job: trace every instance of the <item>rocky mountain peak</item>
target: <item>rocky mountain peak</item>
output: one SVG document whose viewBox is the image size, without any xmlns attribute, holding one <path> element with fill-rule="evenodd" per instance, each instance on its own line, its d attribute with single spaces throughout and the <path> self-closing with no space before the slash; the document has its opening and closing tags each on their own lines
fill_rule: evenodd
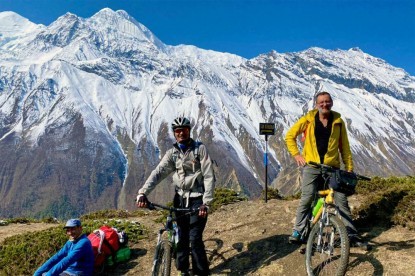
<svg viewBox="0 0 415 276">
<path fill-rule="evenodd" d="M 147 43 L 152 44 L 161 49 L 163 49 L 165 46 L 148 28 L 134 19 L 126 12 L 122 10 L 114 11 L 106 7 L 94 15 L 88 20 L 94 30 L 100 32 L 104 36 L 106 36 L 114 42 L 118 41 L 114 38 L 122 39 L 118 42 L 126 43 L 129 39 L 133 43 L 138 44 Z"/>
<path fill-rule="evenodd" d="M 331 93 L 335 101 L 334 110 L 340 112 L 346 122 L 357 172 L 368 175 L 390 175 L 413 174 L 415 166 L 415 148 L 414 99 L 415 79 L 404 71 L 362 51 L 334 50 L 311 48 L 301 52 L 285 53 L 269 52 L 248 60 L 233 54 L 205 50 L 189 45 L 172 46 L 163 44 L 153 33 L 125 12 L 103 9 L 92 17 L 84 19 L 68 12 L 47 27 L 37 25 L 37 33 L 10 35 L 13 39 L 0 45 L 0 146 L 0 152 L 9 158 L 0 161 L 1 178 L 0 193 L 0 215 L 19 215 L 27 213 L 58 216 L 64 211 L 74 215 L 87 210 L 115 207 L 128 208 L 138 189 L 172 143 L 173 136 L 168 126 L 176 116 L 188 116 L 195 124 L 191 135 L 206 144 L 212 157 L 216 162 L 218 186 L 230 184 L 248 197 L 255 198 L 261 193 L 265 180 L 263 161 L 266 140 L 258 133 L 259 123 L 270 122 L 275 124 L 276 132 L 268 141 L 268 183 L 286 193 L 294 193 L 298 187 L 298 170 L 284 143 L 284 134 L 298 118 L 312 108 L 315 93 L 324 89 Z M 174 191 L 168 178 L 154 193 L 162 199 Z M 14 23 L 25 22 L 21 17 Z"/>
</svg>

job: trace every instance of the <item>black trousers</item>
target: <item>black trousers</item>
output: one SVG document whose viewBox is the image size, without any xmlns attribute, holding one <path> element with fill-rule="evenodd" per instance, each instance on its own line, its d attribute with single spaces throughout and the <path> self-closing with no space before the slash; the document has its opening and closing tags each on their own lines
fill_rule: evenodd
<svg viewBox="0 0 415 276">
<path fill-rule="evenodd" d="M 189 259 L 190 251 L 191 249 L 193 275 L 208 275 L 210 274 L 208 261 L 203 240 L 203 232 L 207 222 L 207 218 L 198 217 L 198 213 L 190 215 L 185 215 L 181 213 L 176 213 L 177 220 L 177 224 L 179 228 L 179 241 L 177 249 L 176 262 L 177 269 L 183 272 L 188 271 L 190 266 Z M 174 198 L 174 207 L 185 208 L 186 203 L 186 199 L 182 198 L 180 195 L 176 194 Z M 192 198 L 189 201 L 189 208 L 198 208 L 203 204 L 202 197 Z"/>
</svg>

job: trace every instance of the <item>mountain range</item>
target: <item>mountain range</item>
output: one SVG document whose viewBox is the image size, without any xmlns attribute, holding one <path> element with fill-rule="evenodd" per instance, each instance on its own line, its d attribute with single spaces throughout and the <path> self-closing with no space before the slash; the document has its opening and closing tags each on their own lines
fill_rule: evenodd
<svg viewBox="0 0 415 276">
<path fill-rule="evenodd" d="M 186 116 L 193 122 L 192 137 L 205 143 L 214 162 L 217 185 L 231 188 L 251 198 L 259 197 L 265 186 L 264 152 L 268 153 L 267 183 L 286 195 L 296 193 L 299 188 L 300 171 L 284 144 L 284 134 L 298 118 L 312 108 L 314 94 L 324 90 L 330 92 L 335 100 L 333 110 L 340 112 L 347 125 L 356 172 L 370 176 L 415 175 L 415 78 L 408 73 L 362 51 L 358 48 L 329 50 L 314 47 L 300 52 L 288 53 L 268 52 L 249 60 L 233 54 L 201 49 L 190 45 L 166 45 L 148 29 L 122 10 L 116 11 L 106 8 L 89 18 L 82 18 L 68 12 L 48 26 L 33 23 L 13 12 L 0 12 L 0 152 L 3 157 L 0 161 L 0 216 L 13 217 L 25 215 L 67 217 L 107 208 L 133 209 L 136 193 L 162 156 L 174 141 L 169 125 L 176 116 Z M 160 184 L 151 196 L 158 201 L 171 201 L 173 190 L 170 178 Z M 259 123 L 275 124 L 275 135 L 265 137 L 259 133 Z"/>
</svg>

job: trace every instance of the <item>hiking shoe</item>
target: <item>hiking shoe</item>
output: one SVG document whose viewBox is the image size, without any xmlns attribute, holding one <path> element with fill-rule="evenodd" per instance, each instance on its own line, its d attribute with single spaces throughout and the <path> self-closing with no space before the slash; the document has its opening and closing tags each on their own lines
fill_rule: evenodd
<svg viewBox="0 0 415 276">
<path fill-rule="evenodd" d="M 350 236 L 349 239 L 350 243 L 350 247 L 361 248 L 368 251 L 371 250 L 371 246 L 365 241 L 361 238 L 357 236 Z"/>
<path fill-rule="evenodd" d="M 294 230 L 292 234 L 289 238 L 289 243 L 296 244 L 301 244 L 302 242 L 301 233 L 299 231 L 295 230 Z"/>
</svg>

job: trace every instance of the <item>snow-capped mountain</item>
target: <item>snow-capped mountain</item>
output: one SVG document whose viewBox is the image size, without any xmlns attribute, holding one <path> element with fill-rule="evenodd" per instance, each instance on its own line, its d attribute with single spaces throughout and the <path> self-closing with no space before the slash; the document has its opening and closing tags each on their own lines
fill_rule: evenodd
<svg viewBox="0 0 415 276">
<path fill-rule="evenodd" d="M 276 135 L 269 137 L 267 146 L 269 157 L 268 182 L 287 195 L 298 189 L 298 170 L 284 145 L 284 135 L 293 122 L 312 107 L 313 97 L 316 92 L 325 90 L 331 93 L 335 101 L 333 110 L 340 112 L 347 123 L 357 172 L 368 175 L 402 175 L 415 173 L 415 77 L 355 48 L 348 50 L 329 50 L 314 48 L 301 52 L 281 54 L 274 51 L 249 60 L 232 54 L 209 51 L 186 45 L 170 46 L 163 43 L 149 30 L 125 12 L 105 9 L 86 19 L 67 13 L 48 26 L 37 25 L 12 12 L 0 12 L 0 151 L 4 158 L 0 162 L 0 216 L 37 215 L 67 216 L 104 208 L 134 208 L 133 202 L 137 191 L 173 141 L 169 126 L 174 117 L 185 115 L 194 123 L 193 138 L 203 141 L 217 164 L 215 168 L 218 185 L 234 188 L 251 197 L 259 197 L 265 182 L 263 156 L 266 146 L 264 136 L 259 135 L 259 123 L 275 123 Z M 173 192 L 168 180 L 152 194 L 159 201 L 170 200 Z"/>
</svg>

